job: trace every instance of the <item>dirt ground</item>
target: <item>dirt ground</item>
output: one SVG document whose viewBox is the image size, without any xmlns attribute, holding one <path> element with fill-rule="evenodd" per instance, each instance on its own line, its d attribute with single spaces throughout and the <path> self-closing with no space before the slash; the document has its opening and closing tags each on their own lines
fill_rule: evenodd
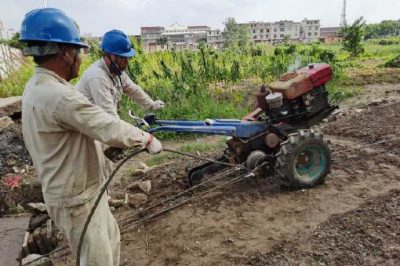
<svg viewBox="0 0 400 266">
<path fill-rule="evenodd" d="M 121 262 L 125 265 L 378 265 L 400 265 L 400 137 L 400 84 L 365 85 L 363 93 L 345 101 L 335 118 L 317 127 L 332 143 L 332 171 L 325 183 L 315 188 L 291 191 L 281 188 L 274 178 L 248 178 L 213 192 L 205 197 L 194 200 L 139 226 L 127 227 L 141 218 L 138 209 L 123 206 L 114 212 L 122 230 Z M 149 195 L 149 201 L 143 208 L 182 191 L 187 188 L 186 170 L 199 163 L 195 159 L 182 158 L 156 168 L 139 177 L 143 180 L 152 180 L 153 188 Z M 54 258 L 55 265 L 73 265 L 73 258 L 68 256 Z M 112 195 L 117 196 L 125 192 L 127 183 L 120 183 L 111 188 Z M 233 174 L 206 186 L 209 188 L 233 178 Z M 165 207 L 181 202 L 191 195 L 187 195 L 180 199 L 169 203 Z M 156 208 L 141 215 L 148 215 L 162 208 Z M 214 151 L 206 155 L 212 157 L 222 151 Z M 192 196 L 201 194 L 201 190 L 193 192 Z M 129 169 L 125 168 L 125 174 L 129 174 Z"/>
<path fill-rule="evenodd" d="M 7 214 L 19 211 L 16 209 L 18 205 L 22 206 L 27 203 L 32 202 L 37 202 L 43 200 L 40 187 L 35 180 L 36 173 L 35 172 L 32 165 L 32 161 L 29 154 L 24 145 L 21 129 L 21 120 L 15 120 L 13 125 L 12 125 L 0 133 L 0 177 L 1 177 L 7 174 L 15 174 L 23 177 L 23 181 L 18 188 L 11 189 L 0 182 L 0 217 Z"/>
<path fill-rule="evenodd" d="M 232 185 L 203 199 L 199 199 L 139 228 L 123 234 L 122 259 L 128 265 L 236 265 L 249 264 L 262 265 L 271 260 L 270 265 L 311 264 L 387 264 L 400 264 L 399 236 L 399 192 L 389 190 L 400 189 L 400 139 L 380 144 L 367 146 L 368 144 L 400 136 L 399 114 L 400 110 L 400 87 L 396 85 L 366 86 L 365 94 L 344 103 L 348 108 L 339 113 L 336 120 L 325 124 L 319 128 L 332 141 L 333 161 L 332 172 L 324 185 L 309 190 L 289 191 L 281 189 L 274 180 L 266 179 L 258 180 L 248 179 Z M 161 168 L 146 177 L 155 183 L 154 194 L 150 194 L 150 201 L 154 202 L 162 198 L 162 192 L 170 190 L 177 192 L 185 188 L 185 168 L 192 164 L 186 158 L 166 168 Z M 126 216 L 134 211 L 126 209 L 119 209 L 116 214 L 123 227 L 127 223 Z M 296 252 L 291 252 L 294 246 Z"/>
</svg>

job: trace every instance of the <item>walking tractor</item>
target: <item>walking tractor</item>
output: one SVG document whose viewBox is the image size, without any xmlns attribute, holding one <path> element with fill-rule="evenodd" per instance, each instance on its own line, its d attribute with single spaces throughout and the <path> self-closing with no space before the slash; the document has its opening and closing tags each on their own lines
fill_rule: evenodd
<svg viewBox="0 0 400 266">
<path fill-rule="evenodd" d="M 229 136 L 226 149 L 223 155 L 215 160 L 232 164 L 244 164 L 250 171 L 262 165 L 261 175 L 270 176 L 275 172 L 284 186 L 296 188 L 305 188 L 312 187 L 323 182 L 330 171 L 331 159 L 331 152 L 327 141 L 322 134 L 311 131 L 310 127 L 320 122 L 335 110 L 338 106 L 338 96 L 329 98 L 326 88 L 326 84 L 332 77 L 332 70 L 329 64 L 312 64 L 284 75 L 267 87 L 262 86 L 257 96 L 258 108 L 241 120 L 231 119 L 207 119 L 203 121 L 190 121 L 158 120 L 154 114 L 145 116 L 143 123 L 155 126 L 149 132 L 157 132 L 162 131 L 198 133 Z M 227 166 L 216 162 L 208 162 L 190 170 L 188 176 L 190 185 L 200 184 L 204 174 L 216 172 Z"/>
</svg>

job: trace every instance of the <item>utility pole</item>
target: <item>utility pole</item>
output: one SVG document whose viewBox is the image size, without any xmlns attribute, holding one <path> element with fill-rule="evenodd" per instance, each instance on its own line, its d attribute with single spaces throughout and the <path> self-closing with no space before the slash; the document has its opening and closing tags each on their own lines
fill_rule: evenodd
<svg viewBox="0 0 400 266">
<path fill-rule="evenodd" d="M 346 18 L 346 0 L 343 0 L 343 5 L 342 10 L 341 21 L 340 25 L 341 27 L 345 27 L 347 25 Z"/>
<path fill-rule="evenodd" d="M 47 7 L 46 0 L 43 0 L 44 9 L 45 8 Z"/>
</svg>

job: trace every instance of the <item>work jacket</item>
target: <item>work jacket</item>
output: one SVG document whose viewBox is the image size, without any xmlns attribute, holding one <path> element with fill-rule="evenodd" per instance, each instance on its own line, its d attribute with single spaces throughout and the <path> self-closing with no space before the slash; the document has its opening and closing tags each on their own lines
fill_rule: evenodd
<svg viewBox="0 0 400 266">
<path fill-rule="evenodd" d="M 98 106 L 110 114 L 116 117 L 119 117 L 117 112 L 118 104 L 121 99 L 123 92 L 133 100 L 141 105 L 144 109 L 149 109 L 153 107 L 154 101 L 146 94 L 142 88 L 134 83 L 124 71 L 122 73 L 119 77 L 110 73 L 110 71 L 105 62 L 104 59 L 100 59 L 88 68 L 77 84 L 77 89 L 88 98 L 90 102 Z"/>
<path fill-rule="evenodd" d="M 108 174 L 109 168 L 100 146 L 100 142 L 105 143 L 110 146 L 123 148 L 132 147 L 143 148 L 147 142 L 149 134 L 125 122 L 110 115 L 98 107 L 92 104 L 68 82 L 53 72 L 43 68 L 37 67 L 34 75 L 27 84 L 22 99 L 22 129 L 25 144 L 32 158 L 33 163 L 41 182 L 45 203 L 50 206 L 66 207 L 83 204 L 95 196 Z"/>
</svg>

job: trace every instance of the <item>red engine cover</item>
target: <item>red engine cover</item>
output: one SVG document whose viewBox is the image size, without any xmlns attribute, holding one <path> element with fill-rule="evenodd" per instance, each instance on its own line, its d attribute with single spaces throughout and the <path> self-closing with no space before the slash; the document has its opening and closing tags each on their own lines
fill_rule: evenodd
<svg viewBox="0 0 400 266">
<path fill-rule="evenodd" d="M 332 68 L 327 64 L 313 64 L 303 68 L 302 68 L 296 71 L 298 73 L 307 73 L 313 84 L 313 87 L 317 87 L 326 83 L 332 78 Z"/>
<path fill-rule="evenodd" d="M 324 84 L 328 82 L 332 77 L 332 70 L 329 64 L 313 64 L 306 67 L 300 69 L 294 72 L 288 73 L 283 76 L 278 80 L 269 85 L 272 92 L 278 92 L 282 93 L 284 98 L 291 100 L 296 98 L 308 92 L 314 88 Z"/>
</svg>

